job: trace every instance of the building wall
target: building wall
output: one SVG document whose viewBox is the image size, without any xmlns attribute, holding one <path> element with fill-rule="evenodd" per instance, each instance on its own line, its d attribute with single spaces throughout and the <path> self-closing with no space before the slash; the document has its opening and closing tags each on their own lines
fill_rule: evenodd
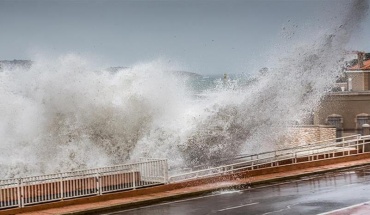
<svg viewBox="0 0 370 215">
<path fill-rule="evenodd" d="M 352 80 L 352 91 L 363 91 L 364 89 L 364 73 L 362 72 L 348 72 L 348 78 L 351 78 Z"/>
<path fill-rule="evenodd" d="M 370 79 L 369 76 L 370 78 L 370 73 L 369 72 L 365 72 L 364 75 L 364 90 L 369 90 L 370 84 Z"/>
<path fill-rule="evenodd" d="M 343 120 L 342 128 L 344 133 L 358 133 L 356 122 L 356 116 L 363 113 L 370 114 L 370 92 L 342 92 L 338 93 L 333 93 L 329 95 L 324 99 L 322 101 L 320 106 L 314 115 L 314 125 L 323 125 L 327 124 L 326 120 L 329 115 L 336 114 L 342 116 Z"/>
</svg>

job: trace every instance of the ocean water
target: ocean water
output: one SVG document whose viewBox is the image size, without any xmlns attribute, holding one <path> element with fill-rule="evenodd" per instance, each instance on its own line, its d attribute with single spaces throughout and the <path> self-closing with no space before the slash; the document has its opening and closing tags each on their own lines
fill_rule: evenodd
<svg viewBox="0 0 370 215">
<path fill-rule="evenodd" d="M 184 71 L 181 67 L 170 64 L 165 60 L 157 60 L 137 64 L 114 72 L 97 67 L 82 56 L 71 54 L 54 59 L 37 59 L 30 68 L 15 67 L 3 69 L 0 75 L 0 178 L 8 178 L 99 167 L 117 164 L 143 157 L 167 158 L 171 167 L 189 167 L 202 164 L 209 165 L 221 158 L 230 157 L 243 153 L 255 153 L 285 147 L 284 142 L 278 141 L 291 124 L 301 123 L 318 108 L 320 100 L 332 87 L 342 70 L 345 60 L 347 44 L 352 34 L 357 31 L 359 24 L 366 14 L 368 6 L 366 1 L 356 0 L 344 5 L 339 18 L 333 20 L 312 39 L 302 40 L 292 46 L 293 48 L 273 57 L 278 58 L 275 65 L 263 72 L 253 71 L 246 71 L 244 75 L 230 76 L 226 81 L 221 75 L 213 77 L 183 75 L 173 71 Z"/>
</svg>

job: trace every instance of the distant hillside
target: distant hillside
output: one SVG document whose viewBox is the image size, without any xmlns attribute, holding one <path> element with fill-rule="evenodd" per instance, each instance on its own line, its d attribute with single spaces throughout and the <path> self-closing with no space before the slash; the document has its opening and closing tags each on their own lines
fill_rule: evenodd
<svg viewBox="0 0 370 215">
<path fill-rule="evenodd" d="M 185 71 L 168 71 L 170 72 L 180 76 L 193 77 L 202 77 L 202 75 L 196 73 Z"/>
<path fill-rule="evenodd" d="M 106 69 L 107 71 L 115 73 L 116 72 L 123 69 L 127 69 L 130 67 L 110 67 Z"/>
<path fill-rule="evenodd" d="M 0 60 L 0 71 L 4 69 L 4 68 L 8 68 L 11 69 L 17 67 L 30 68 L 32 66 L 33 62 L 29 60 Z"/>
<path fill-rule="evenodd" d="M 16 67 L 20 67 L 27 68 L 27 69 L 31 67 L 33 63 L 33 61 L 29 60 L 0 60 L 0 71 L 1 71 L 6 68 L 11 69 L 15 68 Z M 191 77 L 198 78 L 196 77 L 201 77 L 203 76 L 196 73 L 184 71 L 167 71 L 168 73 L 172 73 L 179 76 L 187 77 Z M 115 73 L 116 72 L 123 69 L 127 69 L 131 67 L 123 67 L 117 66 L 119 67 L 110 67 L 106 69 L 107 71 Z"/>
<path fill-rule="evenodd" d="M 172 73 L 179 76 L 190 77 L 201 77 L 203 76 L 196 73 L 184 71 L 167 71 L 168 73 Z M 128 69 L 131 67 L 123 67 L 119 66 L 117 67 L 110 67 L 106 69 L 107 71 L 112 72 L 113 72 L 113 73 L 123 69 Z"/>
</svg>

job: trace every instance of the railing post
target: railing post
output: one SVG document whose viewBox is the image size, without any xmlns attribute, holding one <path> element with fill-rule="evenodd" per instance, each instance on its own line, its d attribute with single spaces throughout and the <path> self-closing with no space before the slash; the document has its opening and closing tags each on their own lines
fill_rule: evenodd
<svg viewBox="0 0 370 215">
<path fill-rule="evenodd" d="M 362 143 L 362 149 L 361 153 L 364 153 L 365 151 L 365 140 L 363 138 Z"/>
<path fill-rule="evenodd" d="M 342 149 L 344 149 L 345 145 L 343 141 L 342 142 Z M 343 150 L 343 154 L 344 156 L 344 152 Z"/>
<path fill-rule="evenodd" d="M 168 176 L 168 163 L 167 159 L 166 159 L 162 161 L 163 165 L 164 182 L 165 184 L 169 183 Z"/>
<path fill-rule="evenodd" d="M 357 139 L 356 143 L 357 149 L 357 154 L 359 154 L 360 148 L 360 143 L 358 139 Z"/>
<path fill-rule="evenodd" d="M 64 175 L 60 174 L 60 199 L 63 200 L 64 198 L 64 191 L 63 180 L 63 176 Z"/>
<path fill-rule="evenodd" d="M 133 169 L 132 173 L 133 187 L 134 191 L 136 188 L 136 180 L 135 182 L 136 178 L 135 176 L 135 172 Z"/>
<path fill-rule="evenodd" d="M 97 193 L 98 195 L 102 195 L 102 188 L 101 175 L 99 172 L 96 177 L 97 189 Z"/>
<path fill-rule="evenodd" d="M 18 200 L 18 206 L 21 208 L 25 207 L 24 206 L 24 199 L 23 184 L 23 180 L 24 179 L 20 178 L 18 180 L 17 190 Z"/>
<path fill-rule="evenodd" d="M 297 155 L 295 151 L 294 154 L 294 163 L 297 163 Z"/>
</svg>

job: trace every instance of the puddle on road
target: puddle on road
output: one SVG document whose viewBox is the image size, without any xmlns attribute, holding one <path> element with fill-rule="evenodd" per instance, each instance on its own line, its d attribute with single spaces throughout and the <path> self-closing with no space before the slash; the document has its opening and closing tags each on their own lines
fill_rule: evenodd
<svg viewBox="0 0 370 215">
<path fill-rule="evenodd" d="M 216 191 L 211 194 L 216 195 L 219 194 L 217 195 L 229 194 L 242 193 L 242 190 L 230 189 L 224 189 L 226 190 L 222 190 Z"/>
</svg>

